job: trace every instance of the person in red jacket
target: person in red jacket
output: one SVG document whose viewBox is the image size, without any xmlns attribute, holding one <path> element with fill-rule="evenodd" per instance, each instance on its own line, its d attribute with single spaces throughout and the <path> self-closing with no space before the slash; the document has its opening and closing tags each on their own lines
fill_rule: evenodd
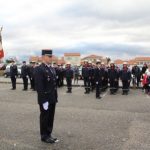
<svg viewBox="0 0 150 150">
<path fill-rule="evenodd" d="M 147 93 L 148 83 L 148 77 L 146 73 L 144 73 L 144 75 L 143 73 L 141 77 L 142 87 L 143 85 L 142 89 L 143 89 L 145 93 Z"/>
</svg>

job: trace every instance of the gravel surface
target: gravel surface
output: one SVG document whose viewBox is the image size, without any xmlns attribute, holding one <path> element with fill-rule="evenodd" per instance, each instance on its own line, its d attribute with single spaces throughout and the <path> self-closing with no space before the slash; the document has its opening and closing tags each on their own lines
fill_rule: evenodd
<svg viewBox="0 0 150 150">
<path fill-rule="evenodd" d="M 99 100 L 95 99 L 95 94 L 94 92 L 87 95 L 84 94 L 84 87 L 73 87 L 73 94 L 66 93 L 66 87 L 60 88 L 58 89 L 59 97 L 59 101 L 56 107 L 56 111 L 53 134 L 59 138 L 60 142 L 53 144 L 46 144 L 40 141 L 39 124 L 39 108 L 37 102 L 37 96 L 36 92 L 30 90 L 26 91 L 22 91 L 22 84 L 17 84 L 17 90 L 10 90 L 12 84 L 0 83 L 0 119 L 1 117 L 0 126 L 0 150 L 150 150 L 150 97 L 144 94 L 141 89 L 131 90 L 128 96 L 125 95 L 121 95 L 121 88 L 116 95 L 110 95 L 108 90 L 101 94 L 103 98 Z"/>
</svg>

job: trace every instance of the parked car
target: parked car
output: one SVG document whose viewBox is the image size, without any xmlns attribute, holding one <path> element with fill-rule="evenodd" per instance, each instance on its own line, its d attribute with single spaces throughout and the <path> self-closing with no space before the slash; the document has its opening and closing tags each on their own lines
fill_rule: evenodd
<svg viewBox="0 0 150 150">
<path fill-rule="evenodd" d="M 4 63 L 0 63 L 0 70 L 5 70 L 6 69 L 6 65 Z"/>
</svg>

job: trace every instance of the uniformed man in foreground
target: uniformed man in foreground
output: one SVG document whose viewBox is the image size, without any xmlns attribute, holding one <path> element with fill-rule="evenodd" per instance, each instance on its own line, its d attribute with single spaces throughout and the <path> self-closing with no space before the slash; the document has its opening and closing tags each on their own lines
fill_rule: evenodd
<svg viewBox="0 0 150 150">
<path fill-rule="evenodd" d="M 35 81 L 36 89 L 38 97 L 38 102 L 40 110 L 40 127 L 41 141 L 45 142 L 46 143 L 54 143 L 58 142 L 58 139 L 53 137 L 52 136 L 53 124 L 54 120 L 55 108 L 56 104 L 58 101 L 57 91 L 56 80 L 56 73 L 54 67 L 53 69 L 51 65 L 52 57 L 52 50 L 42 50 L 42 57 L 43 63 L 36 68 L 35 71 Z"/>
</svg>

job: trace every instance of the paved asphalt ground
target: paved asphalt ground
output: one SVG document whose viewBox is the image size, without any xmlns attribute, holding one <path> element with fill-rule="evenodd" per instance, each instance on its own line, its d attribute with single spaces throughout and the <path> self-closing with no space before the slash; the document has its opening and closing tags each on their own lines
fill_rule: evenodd
<svg viewBox="0 0 150 150">
<path fill-rule="evenodd" d="M 109 90 L 102 94 L 103 98 L 100 100 L 95 100 L 95 92 L 88 95 L 83 94 L 85 89 L 82 87 L 73 87 L 73 94 L 66 94 L 66 87 L 58 89 L 59 97 L 59 103 L 57 103 L 53 134 L 60 139 L 60 143 L 50 144 L 45 144 L 40 141 L 39 126 L 39 110 L 36 98 L 36 93 L 30 90 L 26 91 L 22 91 L 22 84 L 17 84 L 17 90 L 15 91 L 10 90 L 12 84 L 6 83 L 0 83 L 0 150 L 150 150 L 150 97 L 146 95 L 139 89 L 136 90 L 132 89 L 129 95 L 121 95 L 121 88 L 116 95 L 109 95 Z"/>
</svg>

